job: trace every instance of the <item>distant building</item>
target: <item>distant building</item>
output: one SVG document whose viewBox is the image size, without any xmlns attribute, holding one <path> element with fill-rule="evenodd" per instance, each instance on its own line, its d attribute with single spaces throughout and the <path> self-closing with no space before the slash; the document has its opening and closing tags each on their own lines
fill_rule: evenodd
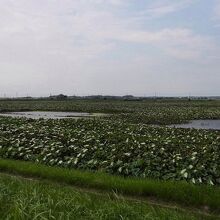
<svg viewBox="0 0 220 220">
<path fill-rule="evenodd" d="M 58 94 L 60 95 L 51 96 L 48 98 L 55 100 L 65 100 L 69 97 L 68 96 L 63 94 Z"/>
</svg>

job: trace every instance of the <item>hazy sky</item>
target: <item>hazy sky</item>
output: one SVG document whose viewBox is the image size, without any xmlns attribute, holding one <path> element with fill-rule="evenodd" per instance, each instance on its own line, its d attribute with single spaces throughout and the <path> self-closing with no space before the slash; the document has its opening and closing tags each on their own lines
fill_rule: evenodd
<svg viewBox="0 0 220 220">
<path fill-rule="evenodd" d="M 163 95 L 220 95 L 220 0 L 0 0 L 0 95 L 15 96 L 22 96 L 27 95 L 38 96 L 63 93 L 70 95 L 86 95 L 97 94 L 124 95 L 128 94 L 149 96 L 154 94 Z"/>
</svg>

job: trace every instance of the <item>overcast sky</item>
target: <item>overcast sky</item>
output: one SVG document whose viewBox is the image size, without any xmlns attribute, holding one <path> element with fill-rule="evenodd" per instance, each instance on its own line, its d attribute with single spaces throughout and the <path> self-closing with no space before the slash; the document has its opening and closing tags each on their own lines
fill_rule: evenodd
<svg viewBox="0 0 220 220">
<path fill-rule="evenodd" d="M 220 95 L 220 0 L 75 0 L 0 0 L 0 96 L 22 96 L 26 95 L 37 96 L 45 96 L 62 93 L 70 95 L 90 95 L 94 94 L 125 95 L 129 94 L 145 96 L 158 95 Z"/>
</svg>

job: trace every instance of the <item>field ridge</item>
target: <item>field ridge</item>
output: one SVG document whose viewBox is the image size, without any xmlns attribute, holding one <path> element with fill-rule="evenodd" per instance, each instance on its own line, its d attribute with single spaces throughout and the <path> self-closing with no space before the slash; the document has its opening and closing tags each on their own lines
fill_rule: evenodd
<svg viewBox="0 0 220 220">
<path fill-rule="evenodd" d="M 218 205 L 217 205 L 219 201 L 214 201 L 216 202 L 216 206 L 212 204 L 212 200 L 209 200 L 209 204 L 205 205 L 202 205 L 202 201 L 196 201 L 201 203 L 199 204 L 194 204 L 189 199 L 189 204 L 179 201 L 175 200 L 175 197 L 171 198 L 159 195 L 153 195 L 154 191 L 152 189 L 151 195 L 143 191 L 134 191 L 128 191 L 132 189 L 132 185 L 136 187 L 135 181 L 143 183 L 140 179 L 125 179 L 121 177 L 108 175 L 101 173 L 93 173 L 75 170 L 72 170 L 55 167 L 48 167 L 44 165 L 27 162 L 0 159 L 0 172 L 12 176 L 17 176 L 31 180 L 44 180 L 57 183 L 68 185 L 80 190 L 84 192 L 89 192 L 101 194 L 108 192 L 113 195 L 121 196 L 125 199 L 130 200 L 144 201 L 150 204 L 160 206 L 165 208 L 169 208 L 181 210 L 213 217 L 213 216 L 220 217 L 220 211 Z M 191 186 L 194 188 L 201 189 L 203 188 L 203 193 L 209 193 L 204 191 L 203 187 L 191 185 L 187 183 L 188 191 L 188 195 L 185 195 L 187 200 L 188 200 L 187 196 L 190 196 L 191 192 L 190 193 Z M 214 187 L 213 187 L 212 193 L 218 194 L 219 189 Z M 114 186 L 110 183 L 115 179 L 115 184 Z M 163 189 L 163 184 L 167 183 L 163 181 L 160 185 Z M 182 183 L 179 183 L 175 186 L 178 190 L 177 185 L 181 186 Z M 157 182 L 152 180 L 152 184 Z M 171 189 L 170 193 L 172 193 L 172 187 Z M 109 178 L 109 183 L 107 179 L 107 178 Z M 146 180 L 146 184 L 147 182 L 150 180 Z M 128 187 L 128 183 L 130 186 Z"/>
</svg>

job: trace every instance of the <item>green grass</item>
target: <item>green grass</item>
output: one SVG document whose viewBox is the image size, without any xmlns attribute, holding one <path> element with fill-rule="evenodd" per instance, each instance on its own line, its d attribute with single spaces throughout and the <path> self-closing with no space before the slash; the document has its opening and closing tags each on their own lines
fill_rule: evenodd
<svg viewBox="0 0 220 220">
<path fill-rule="evenodd" d="M 216 213 L 220 213 L 220 188 L 216 187 L 201 185 L 195 185 L 184 182 L 160 181 L 147 179 L 123 178 L 118 176 L 114 176 L 102 173 L 83 172 L 78 170 L 73 170 L 54 167 L 49 167 L 44 165 L 27 162 L 8 160 L 0 159 L 0 171 L 31 177 L 35 177 L 47 180 L 78 186 L 111 192 L 114 191 L 121 194 L 145 198 L 150 196 L 160 200 L 177 203 L 184 206 L 200 208 L 208 207 L 211 212 Z"/>
<path fill-rule="evenodd" d="M 17 177 L 10 177 L 0 174 L 0 218 L 3 219 L 25 220 L 50 219 L 62 220 L 75 219 L 79 220 L 82 219 L 92 219 L 97 220 L 101 219 L 122 220 L 128 219 L 135 220 L 141 219 L 150 220 L 176 220 L 217 219 L 205 216 L 192 214 L 172 209 L 153 207 L 141 202 L 130 202 L 118 197 L 111 198 L 106 195 L 99 195 L 91 193 L 86 193 L 80 192 L 71 187 L 64 186 L 38 181 L 25 180 Z"/>
</svg>

